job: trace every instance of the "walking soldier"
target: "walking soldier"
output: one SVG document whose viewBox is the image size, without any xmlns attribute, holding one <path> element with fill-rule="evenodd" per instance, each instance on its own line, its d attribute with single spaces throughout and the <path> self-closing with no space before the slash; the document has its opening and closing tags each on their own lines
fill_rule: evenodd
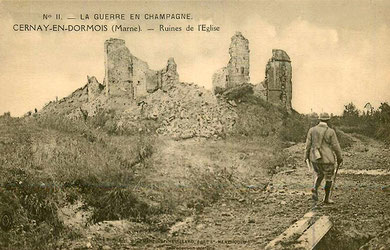
<svg viewBox="0 0 390 250">
<path fill-rule="evenodd" d="M 324 203 L 328 204 L 334 202 L 330 200 L 330 193 L 332 185 L 332 177 L 334 173 L 336 159 L 339 166 L 343 161 L 341 149 L 335 131 L 326 124 L 330 119 L 329 113 L 321 113 L 319 117 L 320 122 L 317 126 L 310 128 L 306 140 L 305 161 L 310 160 L 313 166 L 313 169 L 316 174 L 316 178 L 312 190 L 312 198 L 317 201 L 318 199 L 318 189 L 323 179 L 325 178 L 325 194 Z"/>
</svg>

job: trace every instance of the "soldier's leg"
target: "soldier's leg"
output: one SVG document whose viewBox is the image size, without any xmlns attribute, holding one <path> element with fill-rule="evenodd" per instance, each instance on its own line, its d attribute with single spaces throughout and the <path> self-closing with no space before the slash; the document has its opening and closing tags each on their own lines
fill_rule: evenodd
<svg viewBox="0 0 390 250">
<path fill-rule="evenodd" d="M 318 200 L 318 189 L 321 184 L 322 181 L 324 177 L 324 174 L 322 170 L 320 165 L 315 163 L 313 163 L 313 170 L 314 170 L 316 174 L 316 178 L 315 178 L 312 190 L 312 199 L 316 201 Z"/>
<path fill-rule="evenodd" d="M 324 203 L 332 203 L 334 202 L 329 199 L 330 196 L 330 193 L 332 185 L 332 179 L 334 171 L 334 166 L 332 165 L 326 165 L 324 166 L 325 180 L 325 192 Z"/>
<path fill-rule="evenodd" d="M 332 187 L 332 181 L 326 181 L 325 186 L 325 194 L 324 203 L 332 203 L 334 202 L 329 199 L 331 187 Z"/>
</svg>

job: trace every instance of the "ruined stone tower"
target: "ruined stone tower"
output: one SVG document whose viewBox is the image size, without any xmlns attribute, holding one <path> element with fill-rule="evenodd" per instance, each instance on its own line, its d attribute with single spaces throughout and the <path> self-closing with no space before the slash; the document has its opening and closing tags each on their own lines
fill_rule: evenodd
<svg viewBox="0 0 390 250">
<path fill-rule="evenodd" d="M 292 108 L 291 104 L 292 94 L 292 68 L 290 59 L 286 52 L 282 50 L 278 49 L 272 49 L 272 58 L 268 62 L 266 68 L 264 84 L 266 91 L 266 98 L 268 102 L 285 107 L 289 112 Z"/>
<path fill-rule="evenodd" d="M 168 84 L 174 83 L 179 81 L 179 76 L 177 72 L 177 66 L 173 58 L 169 58 L 167 65 L 164 69 L 157 71 L 151 70 L 146 62 L 143 61 L 132 55 L 122 39 L 115 39 L 111 38 L 105 42 L 104 48 L 105 56 L 105 81 L 106 97 L 119 97 L 122 99 L 131 101 L 145 96 Z"/>
<path fill-rule="evenodd" d="M 100 95 L 104 88 L 104 86 L 98 82 L 95 76 L 89 77 L 88 75 L 87 78 L 87 82 L 88 100 L 89 102 L 93 101 L 95 99 Z"/>
<path fill-rule="evenodd" d="M 132 83 L 132 64 L 130 58 L 130 52 L 125 45 L 125 41 L 120 39 L 115 39 L 111 38 L 111 39 L 105 41 L 104 47 L 105 61 L 105 77 L 104 84 L 105 82 L 106 95 L 112 97 L 118 96 L 122 96 L 126 95 L 130 99 L 132 99 L 134 95 L 134 89 Z"/>
<path fill-rule="evenodd" d="M 229 49 L 230 59 L 227 66 L 217 71 L 213 76 L 213 86 L 214 92 L 222 91 L 226 89 L 241 85 L 245 83 L 248 83 L 250 79 L 249 74 L 249 42 L 240 32 L 236 32 L 236 33 L 231 39 L 231 43 Z"/>
<path fill-rule="evenodd" d="M 249 76 L 249 41 L 238 31 L 231 39 L 231 44 L 229 50 L 230 60 L 227 66 L 229 80 L 228 78 L 228 88 L 237 86 L 244 83 L 248 83 L 250 79 Z"/>
<path fill-rule="evenodd" d="M 289 113 L 292 109 L 291 103 L 292 95 L 292 73 L 291 60 L 285 51 L 278 49 L 272 49 L 272 57 L 267 63 L 264 81 L 258 84 L 253 85 L 253 93 L 257 96 L 264 99 L 273 104 L 284 107 Z M 229 62 L 226 67 L 220 69 L 213 74 L 212 80 L 214 94 L 223 93 L 225 90 L 245 84 L 250 82 L 249 69 L 250 65 L 249 60 L 249 42 L 240 32 L 236 32 L 236 34 L 231 38 L 231 42 L 229 50 L 230 58 Z"/>
</svg>

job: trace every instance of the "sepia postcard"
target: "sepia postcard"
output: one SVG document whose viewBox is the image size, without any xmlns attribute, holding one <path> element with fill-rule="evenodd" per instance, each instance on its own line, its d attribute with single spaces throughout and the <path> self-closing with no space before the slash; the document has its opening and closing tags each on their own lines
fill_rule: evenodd
<svg viewBox="0 0 390 250">
<path fill-rule="evenodd" d="M 0 1 L 0 249 L 389 249 L 390 240 L 390 2 L 383 0 L 340 0 L 184 1 Z"/>
</svg>

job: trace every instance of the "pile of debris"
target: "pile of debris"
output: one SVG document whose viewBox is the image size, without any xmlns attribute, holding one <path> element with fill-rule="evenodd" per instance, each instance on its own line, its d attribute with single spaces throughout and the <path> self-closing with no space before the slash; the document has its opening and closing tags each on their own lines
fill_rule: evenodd
<svg viewBox="0 0 390 250">
<path fill-rule="evenodd" d="M 195 137 L 217 137 L 232 131 L 237 118 L 237 114 L 234 107 L 230 104 L 218 98 L 209 91 L 194 84 L 184 83 L 171 84 L 168 91 L 158 90 L 149 95 L 134 108 L 130 108 L 123 113 L 117 125 L 118 129 L 127 129 L 138 125 L 140 120 L 148 119 L 157 121 L 158 127 L 156 131 L 158 134 L 171 136 L 175 138 L 185 139 Z"/>
</svg>

